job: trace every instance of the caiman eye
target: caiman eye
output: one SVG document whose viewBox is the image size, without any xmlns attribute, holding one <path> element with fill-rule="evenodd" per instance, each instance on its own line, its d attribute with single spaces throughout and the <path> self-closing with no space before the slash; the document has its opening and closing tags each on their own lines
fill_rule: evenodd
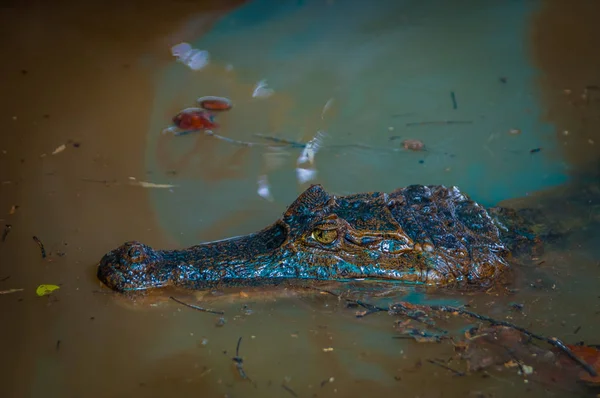
<svg viewBox="0 0 600 398">
<path fill-rule="evenodd" d="M 325 244 L 330 244 L 334 242 L 337 238 L 338 234 L 337 230 L 333 229 L 317 229 L 313 230 L 312 235 L 313 239 L 314 239 L 320 243 Z"/>
</svg>

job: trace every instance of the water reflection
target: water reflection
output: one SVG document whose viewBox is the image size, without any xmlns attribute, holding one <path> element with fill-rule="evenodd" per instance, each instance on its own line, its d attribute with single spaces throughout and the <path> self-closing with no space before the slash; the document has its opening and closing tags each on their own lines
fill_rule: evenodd
<svg viewBox="0 0 600 398">
<path fill-rule="evenodd" d="M 185 245 L 195 243 L 190 237 L 203 225 L 185 226 L 190 212 L 198 213 L 198 202 L 181 203 L 180 197 L 205 197 L 204 201 L 219 201 L 203 219 L 209 225 L 233 210 L 255 203 L 266 149 L 258 147 L 244 152 L 243 173 L 236 176 L 228 169 L 228 158 L 235 149 L 229 144 L 196 137 L 182 137 L 167 143 L 159 133 L 175 113 L 199 96 L 216 95 L 230 98 L 235 104 L 231 111 L 218 117 L 222 123 L 218 133 L 236 140 L 257 141 L 256 133 L 307 143 L 320 129 L 328 135 L 319 154 L 316 181 L 337 194 L 373 190 L 389 191 L 411 183 L 458 185 L 476 200 L 488 205 L 566 181 L 566 167 L 558 160 L 561 156 L 550 133 L 553 127 L 540 121 L 540 107 L 535 82 L 537 75 L 522 44 L 527 40 L 527 20 L 539 4 L 535 2 L 491 2 L 486 4 L 465 0 L 457 4 L 445 2 L 382 1 L 375 7 L 366 7 L 359 1 L 329 2 L 278 2 L 263 0 L 248 3 L 220 20 L 212 30 L 191 45 L 211 52 L 211 64 L 194 73 L 175 61 L 157 80 L 155 105 L 148 135 L 147 166 L 182 185 L 175 196 L 157 192 L 153 197 L 161 224 Z M 295 182 L 292 160 L 301 154 L 292 148 L 289 161 L 267 176 L 275 206 L 264 205 L 272 219 L 307 186 Z M 271 96 L 253 98 L 258 82 L 268 81 Z M 416 139 L 425 144 L 426 151 L 413 152 L 401 143 Z M 510 28 L 492 21 L 511 20 Z M 199 154 L 193 164 L 189 163 L 193 153 Z M 523 132 L 519 135 L 509 134 L 514 128 Z M 530 153 L 531 149 L 543 147 L 540 153 Z M 233 228 L 232 234 L 250 231 Z M 177 176 L 165 174 L 174 169 L 178 170 Z"/>
</svg>

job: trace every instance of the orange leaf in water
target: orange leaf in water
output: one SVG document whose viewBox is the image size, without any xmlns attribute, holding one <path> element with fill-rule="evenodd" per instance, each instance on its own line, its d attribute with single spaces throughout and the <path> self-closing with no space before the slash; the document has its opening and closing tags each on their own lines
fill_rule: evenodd
<svg viewBox="0 0 600 398">
<path fill-rule="evenodd" d="M 600 352 L 597 348 L 586 346 L 580 345 L 582 346 L 570 345 L 567 344 L 567 346 L 572 352 L 591 366 L 599 375 L 594 377 L 587 372 L 583 370 L 580 374 L 580 380 L 589 383 L 596 385 L 600 385 Z"/>
</svg>

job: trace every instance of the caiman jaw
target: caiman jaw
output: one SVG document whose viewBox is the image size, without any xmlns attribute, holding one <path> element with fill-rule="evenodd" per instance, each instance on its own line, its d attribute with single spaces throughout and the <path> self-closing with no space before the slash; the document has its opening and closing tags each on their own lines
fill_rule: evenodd
<svg viewBox="0 0 600 398">
<path fill-rule="evenodd" d="M 121 292 L 163 287 L 169 285 L 173 270 L 163 262 L 163 258 L 159 253 L 148 246 L 136 241 L 130 241 L 104 255 L 99 262 L 97 276 L 102 282 L 112 289 Z"/>
</svg>

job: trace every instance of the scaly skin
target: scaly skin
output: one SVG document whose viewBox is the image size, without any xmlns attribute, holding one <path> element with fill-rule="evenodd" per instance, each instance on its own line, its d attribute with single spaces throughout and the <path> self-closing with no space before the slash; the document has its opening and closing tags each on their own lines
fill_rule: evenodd
<svg viewBox="0 0 600 398">
<path fill-rule="evenodd" d="M 194 289 L 202 289 L 216 285 L 255 284 L 280 280 L 300 279 L 337 280 L 362 278 L 392 280 L 438 286 L 459 285 L 487 286 L 507 270 L 510 250 L 515 244 L 530 243 L 532 239 L 515 230 L 514 215 L 499 208 L 491 209 L 491 214 L 454 187 L 412 185 L 390 193 L 364 193 L 340 197 L 330 195 L 319 185 L 313 185 L 301 194 L 278 221 L 261 231 L 249 235 L 200 244 L 183 250 L 155 250 L 137 241 L 128 242 L 106 254 L 99 263 L 98 278 L 111 289 L 122 292 L 172 286 Z M 500 232 L 505 232 L 504 242 Z"/>
</svg>

